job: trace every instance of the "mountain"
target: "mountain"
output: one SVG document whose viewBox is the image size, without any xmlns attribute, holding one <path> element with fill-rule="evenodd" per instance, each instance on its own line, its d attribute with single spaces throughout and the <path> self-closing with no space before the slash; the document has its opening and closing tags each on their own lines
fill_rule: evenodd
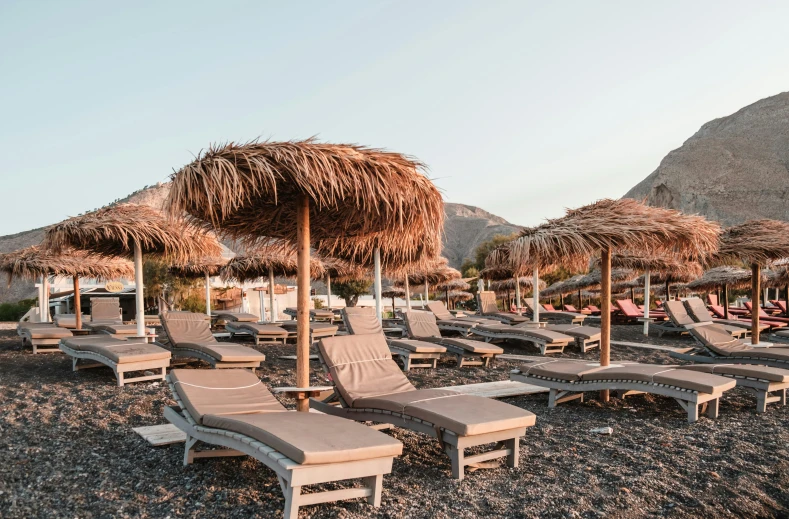
<svg viewBox="0 0 789 519">
<path fill-rule="evenodd" d="M 459 204 L 445 203 L 446 217 L 444 231 L 444 253 L 453 267 L 459 267 L 465 258 L 472 258 L 474 250 L 481 242 L 489 239 L 496 234 L 508 235 L 521 229 L 501 218 L 476 207 Z M 129 202 L 149 205 L 160 209 L 169 191 L 169 184 L 160 184 L 154 186 L 146 187 L 122 199 L 117 200 L 112 203 Z M 44 229 L 40 228 L 0 237 L 0 253 L 9 252 L 40 243 L 44 235 Z M 17 301 L 21 299 L 37 297 L 33 282 L 16 279 L 9 287 L 0 279 L 0 303 Z M 225 243 L 232 248 L 232 242 Z"/>
<path fill-rule="evenodd" d="M 650 205 L 672 208 L 689 213 L 698 213 L 727 225 L 734 225 L 750 219 L 762 218 L 789 220 L 789 91 L 750 104 L 733 114 L 708 122 L 679 148 L 670 152 L 661 162 L 658 168 L 626 194 L 627 198 L 646 199 Z"/>
</svg>

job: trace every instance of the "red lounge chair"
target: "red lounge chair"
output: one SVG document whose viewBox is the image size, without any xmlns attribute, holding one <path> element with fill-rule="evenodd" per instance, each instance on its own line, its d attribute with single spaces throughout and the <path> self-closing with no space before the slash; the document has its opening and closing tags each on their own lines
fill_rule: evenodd
<svg viewBox="0 0 789 519">
<path fill-rule="evenodd" d="M 638 322 L 638 319 L 645 317 L 642 311 L 629 299 L 625 299 L 623 300 L 617 300 L 616 303 L 619 311 L 624 318 L 623 322 L 628 323 Z M 653 318 L 657 320 L 666 320 L 666 316 L 665 312 L 654 310 L 650 311 L 650 318 Z"/>
<path fill-rule="evenodd" d="M 563 306 L 564 311 L 574 313 L 579 313 L 585 315 L 590 315 L 593 313 L 591 309 L 587 308 L 585 308 L 579 311 L 573 306 L 575 305 L 567 304 Z"/>
<path fill-rule="evenodd" d="M 708 294 L 707 297 L 707 301 L 708 305 L 717 306 L 719 305 L 718 297 L 717 294 Z"/>
<path fill-rule="evenodd" d="M 593 315 L 599 316 L 602 312 L 601 311 L 597 306 L 593 305 L 589 305 L 583 310 L 587 310 Z"/>
<path fill-rule="evenodd" d="M 769 325 L 771 329 L 782 328 L 789 326 L 789 318 L 786 318 L 771 316 L 764 311 L 760 306 L 758 309 L 759 315 L 759 319 L 760 323 Z M 744 304 L 747 309 L 751 312 L 753 311 L 753 307 L 751 302 L 745 302 Z"/>
<path fill-rule="evenodd" d="M 553 304 L 542 304 L 543 310 L 553 312 L 557 310 L 551 305 Z"/>
<path fill-rule="evenodd" d="M 787 312 L 787 302 L 785 301 L 776 300 L 774 303 L 781 311 L 783 315 L 788 316 L 789 316 L 789 312 Z"/>
</svg>

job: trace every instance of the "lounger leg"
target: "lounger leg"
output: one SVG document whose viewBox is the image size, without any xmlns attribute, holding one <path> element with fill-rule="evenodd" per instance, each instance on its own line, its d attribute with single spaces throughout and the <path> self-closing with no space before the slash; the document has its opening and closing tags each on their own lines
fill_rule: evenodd
<svg viewBox="0 0 789 519">
<path fill-rule="evenodd" d="M 117 381 L 117 383 L 119 387 L 123 387 L 124 385 L 124 372 L 120 371 L 116 371 Z"/>
<path fill-rule="evenodd" d="M 432 361 L 432 369 L 436 369 L 437 367 L 437 363 L 438 359 L 437 358 L 433 358 Z"/>
<path fill-rule="evenodd" d="M 719 404 L 720 398 L 715 399 L 708 402 L 707 415 L 710 419 L 717 419 L 719 411 Z"/>
<path fill-rule="evenodd" d="M 235 334 L 232 332 L 230 332 L 230 340 L 232 341 L 234 338 Z"/>
<path fill-rule="evenodd" d="M 379 474 L 377 475 L 363 478 L 364 485 L 372 490 L 374 492 L 367 499 L 368 503 L 375 507 L 379 507 L 381 503 L 382 488 L 383 474 Z"/>
<path fill-rule="evenodd" d="M 519 464 L 519 448 L 520 440 L 517 436 L 516 438 L 511 439 L 504 442 L 506 448 L 510 449 L 511 451 L 507 458 L 507 467 L 517 468 Z"/>
<path fill-rule="evenodd" d="M 285 496 L 285 507 L 283 513 L 283 519 L 297 519 L 298 515 L 299 503 L 301 495 L 301 486 L 293 486 L 288 484 L 286 489 L 282 489 Z"/>
<path fill-rule="evenodd" d="M 756 397 L 757 401 L 756 406 L 756 410 L 757 414 L 760 414 L 766 412 L 767 402 L 767 391 L 761 390 L 756 392 Z"/>
<path fill-rule="evenodd" d="M 485 357 L 484 360 L 484 367 L 487 368 L 489 367 L 491 358 L 489 357 Z"/>
<path fill-rule="evenodd" d="M 194 438 L 187 436 L 185 447 L 183 463 L 185 467 L 190 464 L 194 461 L 194 447 L 198 440 Z"/>
<path fill-rule="evenodd" d="M 404 371 L 408 372 L 409 370 L 410 372 L 411 362 L 410 355 L 405 355 L 401 357 L 403 357 Z"/>
<path fill-rule="evenodd" d="M 688 423 L 694 423 L 698 420 L 699 412 L 699 408 L 698 404 L 695 404 L 691 402 L 687 402 Z"/>
<path fill-rule="evenodd" d="M 72 365 L 73 371 L 78 371 L 78 363 L 79 359 L 77 357 L 73 357 L 72 360 Z"/>
<path fill-rule="evenodd" d="M 549 390 L 549 395 L 548 408 L 555 408 L 556 406 L 556 402 L 558 390 L 554 388 L 553 388 Z"/>
<path fill-rule="evenodd" d="M 454 479 L 461 480 L 464 478 L 464 472 L 465 460 L 464 449 L 453 446 L 449 446 L 450 450 L 449 455 L 451 460 L 452 470 L 452 476 Z"/>
<path fill-rule="evenodd" d="M 781 406 L 785 406 L 787 401 L 786 393 L 786 389 L 783 389 L 778 391 L 779 403 Z"/>
</svg>

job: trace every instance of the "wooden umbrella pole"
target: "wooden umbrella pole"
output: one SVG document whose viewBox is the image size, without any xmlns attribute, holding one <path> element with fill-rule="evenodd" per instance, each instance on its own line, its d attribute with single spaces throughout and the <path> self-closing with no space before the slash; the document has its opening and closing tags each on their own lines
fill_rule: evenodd
<svg viewBox="0 0 789 519">
<path fill-rule="evenodd" d="M 788 318 L 789 316 L 789 285 L 788 283 L 785 287 L 785 302 L 787 307 L 787 311 L 785 315 L 787 315 Z"/>
<path fill-rule="evenodd" d="M 533 286 L 532 284 L 533 292 L 533 322 L 539 322 L 540 305 L 539 300 L 539 273 L 536 267 L 533 270 Z"/>
<path fill-rule="evenodd" d="M 751 265 L 752 276 L 751 283 L 752 308 L 751 310 L 752 318 L 751 341 L 753 345 L 758 345 L 760 337 L 759 326 L 759 313 L 760 307 L 759 303 L 760 293 L 760 266 L 755 263 Z"/>
<path fill-rule="evenodd" d="M 728 285 L 723 285 L 722 294 L 724 314 L 724 319 L 729 319 L 729 298 Z"/>
<path fill-rule="evenodd" d="M 666 296 L 666 300 L 669 301 L 671 300 L 670 289 L 670 282 L 668 278 L 666 279 L 665 288 Z"/>
<path fill-rule="evenodd" d="M 582 295 L 581 290 L 578 290 L 578 304 L 579 306 L 578 308 L 579 312 L 582 308 L 583 309 L 582 299 Z"/>
<path fill-rule="evenodd" d="M 427 281 L 425 281 L 425 292 L 424 290 L 425 299 L 423 303 L 423 309 L 427 307 L 426 306 L 429 300 L 429 289 Z"/>
<path fill-rule="evenodd" d="M 405 276 L 404 287 L 405 291 L 406 307 L 407 312 L 411 312 L 411 301 L 410 288 L 408 276 Z"/>
<path fill-rule="evenodd" d="M 269 268 L 269 288 L 269 322 L 274 324 L 277 320 L 277 316 L 275 313 L 275 306 L 274 308 L 275 296 L 274 273 L 272 268 Z M 262 318 L 265 316 L 261 316 Z"/>
<path fill-rule="evenodd" d="M 80 289 L 78 276 L 73 276 L 74 296 L 75 322 L 75 329 L 80 330 L 82 329 L 81 310 Z"/>
<path fill-rule="evenodd" d="M 646 269 L 644 276 L 644 319 L 643 335 L 648 336 L 649 330 L 650 304 L 650 291 L 651 287 L 650 286 L 651 278 L 650 269 Z"/>
<path fill-rule="evenodd" d="M 332 306 L 331 280 L 331 278 L 330 274 L 326 274 L 327 296 L 327 305 L 330 310 Z"/>
<path fill-rule="evenodd" d="M 211 314 L 211 294 L 210 277 L 208 271 L 205 274 L 205 286 L 206 308 L 206 313 L 210 318 Z"/>
<path fill-rule="evenodd" d="M 563 309 L 564 311 L 564 296 L 565 295 L 561 294 L 559 296 L 559 303 L 562 311 Z"/>
<path fill-rule="evenodd" d="M 144 298 L 143 270 L 142 255 L 142 251 L 139 242 L 135 242 L 134 247 L 134 259 L 135 281 L 136 316 L 136 329 L 138 337 L 145 337 Z"/>
<path fill-rule="evenodd" d="M 257 289 L 259 297 L 260 315 L 259 322 L 266 322 L 265 313 L 266 309 L 265 304 L 265 298 L 262 287 Z"/>
<path fill-rule="evenodd" d="M 610 342 L 611 320 L 611 277 L 612 253 L 610 248 L 606 248 L 602 250 L 601 259 L 601 329 L 600 356 L 600 366 L 608 366 L 610 363 Z M 600 395 L 601 401 L 606 402 L 609 400 L 609 390 L 601 390 Z"/>
<path fill-rule="evenodd" d="M 309 202 L 308 197 L 301 195 L 297 203 L 297 313 L 296 386 L 300 388 L 309 388 L 309 349 L 310 345 L 309 304 L 310 282 L 310 239 Z M 308 398 L 297 399 L 297 411 L 304 412 L 309 412 L 309 402 Z M 305 392 L 300 395 L 305 396 Z"/>
<path fill-rule="evenodd" d="M 521 300 L 521 296 L 520 287 L 518 276 L 514 276 L 515 284 L 515 289 L 516 311 L 517 315 L 521 315 L 520 304 Z"/>
<path fill-rule="evenodd" d="M 375 298 L 376 312 L 379 323 L 382 323 L 382 289 L 381 272 L 380 249 L 381 248 L 377 247 L 374 250 L 374 286 Z"/>
</svg>

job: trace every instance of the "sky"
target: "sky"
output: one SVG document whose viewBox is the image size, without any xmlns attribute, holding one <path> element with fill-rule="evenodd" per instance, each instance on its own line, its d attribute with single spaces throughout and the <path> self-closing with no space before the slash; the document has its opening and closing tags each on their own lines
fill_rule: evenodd
<svg viewBox="0 0 789 519">
<path fill-rule="evenodd" d="M 532 225 L 598 199 L 619 197 L 657 168 L 661 159 L 710 120 L 789 89 L 788 2 L 666 1 L 423 1 L 179 2 L 37 2 L 0 1 L 0 208 L 0 236 L 57 222 L 103 205 L 145 186 L 164 181 L 209 144 L 256 139 L 288 140 L 315 137 L 328 142 L 357 143 L 406 153 L 422 160 L 447 201 L 479 206 L 516 224 Z"/>
</svg>

